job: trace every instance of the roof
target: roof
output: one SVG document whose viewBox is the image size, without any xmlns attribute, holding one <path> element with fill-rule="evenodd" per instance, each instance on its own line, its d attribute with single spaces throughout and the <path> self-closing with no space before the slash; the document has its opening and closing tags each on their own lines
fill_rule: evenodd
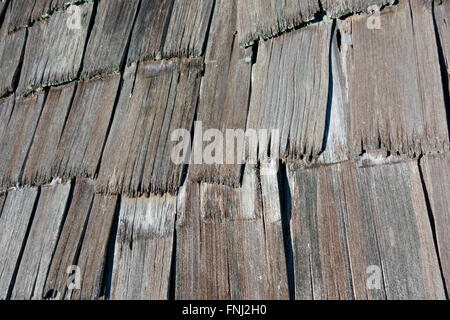
<svg viewBox="0 0 450 320">
<path fill-rule="evenodd" d="M 449 34 L 450 1 L 374 0 L 271 0 L 263 5 L 254 1 L 122 0 L 71 1 L 33 0 L 25 5 L 23 1 L 0 1 L 0 257 L 0 299 L 447 299 L 450 285 L 450 215 L 448 201 L 450 170 L 449 136 L 450 44 Z M 269 130 L 269 138 L 258 140 L 256 152 L 238 162 L 212 163 L 198 162 L 197 150 L 210 150 L 202 134 L 212 128 L 225 136 L 228 130 Z M 187 133 L 194 147 L 183 163 L 174 162 L 172 156 L 178 141 L 172 139 L 177 129 Z M 68 269 L 81 273 L 81 287 L 72 290 L 67 287 Z M 276 170 L 267 175 L 268 159 L 275 160 Z M 230 146 L 238 153 L 246 148 Z"/>
</svg>

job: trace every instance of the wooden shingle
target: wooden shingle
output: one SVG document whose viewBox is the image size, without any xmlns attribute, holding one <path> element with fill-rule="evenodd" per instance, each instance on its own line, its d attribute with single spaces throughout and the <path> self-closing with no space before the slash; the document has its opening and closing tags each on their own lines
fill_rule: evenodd
<svg viewBox="0 0 450 320">
<path fill-rule="evenodd" d="M 0 266 L 0 299 L 3 300 L 7 298 L 16 268 L 18 264 L 21 250 L 26 237 L 27 228 L 30 222 L 33 212 L 35 201 L 38 195 L 38 188 L 27 188 L 23 189 L 11 190 L 7 194 L 0 217 L 0 252 L 2 259 Z"/>
<path fill-rule="evenodd" d="M 334 17 L 339 17 L 353 13 L 367 12 L 368 8 L 377 8 L 377 10 L 381 10 L 382 7 L 386 5 L 390 5 L 394 4 L 396 0 L 321 0 L 323 9 L 326 11 L 327 15 Z"/>
<path fill-rule="evenodd" d="M 197 102 L 202 65 L 201 59 L 175 59 L 166 61 L 157 61 L 139 64 L 135 75 L 136 66 L 131 66 L 125 71 L 124 82 L 117 108 L 103 156 L 98 181 L 99 190 L 114 193 L 122 192 L 131 196 L 141 193 L 149 193 L 174 192 L 181 184 L 184 164 L 175 164 L 171 159 L 172 148 L 177 143 L 171 141 L 171 135 L 174 130 L 179 129 L 191 130 Z"/>
<path fill-rule="evenodd" d="M 120 81 L 120 75 L 112 75 L 104 78 L 98 78 L 82 82 L 78 84 L 73 103 L 64 128 L 52 166 L 52 176 L 57 177 L 69 177 L 82 176 L 93 177 L 96 173 L 97 168 L 99 164 L 108 129 L 112 116 L 116 95 L 117 95 Z"/>
<path fill-rule="evenodd" d="M 381 29 L 367 28 L 367 15 L 354 16 L 347 20 L 341 30 L 348 43 L 343 52 L 347 72 L 349 105 L 348 115 L 349 119 L 348 130 L 349 147 L 352 154 L 359 154 L 366 150 L 384 149 L 394 153 L 418 155 L 424 152 L 434 152 L 447 150 L 449 140 L 439 60 L 431 8 L 420 1 L 399 1 L 398 5 L 384 10 L 380 17 Z"/>
<path fill-rule="evenodd" d="M 104 75 L 119 71 L 122 63 L 126 61 L 126 51 L 138 7 L 140 0 L 118 0 L 114 1 L 100 1 L 98 6 L 92 31 L 89 38 L 83 63 L 82 78 L 91 78 L 99 74 Z"/>
<path fill-rule="evenodd" d="M 50 182 L 52 178 L 51 168 L 55 158 L 57 149 L 59 144 L 70 108 L 76 85 L 72 83 L 64 86 L 54 87 L 50 89 L 39 121 L 29 153 L 24 171 L 22 180 L 25 185 L 39 185 Z"/>
<path fill-rule="evenodd" d="M 169 299 L 169 283 L 173 244 L 174 224 L 176 213 L 176 197 L 167 194 L 163 196 L 153 195 L 148 198 L 122 198 L 120 209 L 120 215 L 115 247 L 111 289 L 111 299 L 115 300 L 132 299 L 142 300 L 155 299 Z"/>
<path fill-rule="evenodd" d="M 321 22 L 267 41 L 259 43 L 257 62 L 253 65 L 252 84 L 252 92 L 247 123 L 247 129 L 257 129 L 278 130 L 279 136 L 278 142 L 274 136 L 269 140 L 273 147 L 259 143 L 259 154 L 270 151 L 270 156 L 277 156 L 277 150 L 280 157 L 300 158 L 317 156 L 322 151 L 324 138 L 329 91 L 329 58 L 332 24 L 327 22 Z M 275 148 L 277 141 L 280 148 Z"/>
<path fill-rule="evenodd" d="M 281 221 L 277 196 L 270 187 L 272 183 L 268 180 L 261 184 L 254 168 L 247 167 L 244 175 L 242 188 L 234 189 L 223 185 L 188 183 L 179 195 L 180 207 L 177 218 L 176 277 L 175 299 L 288 299 L 286 264 L 283 248 L 283 241 L 280 235 Z M 267 201 L 268 195 L 273 195 L 272 204 Z"/>
<path fill-rule="evenodd" d="M 38 88 L 68 82 L 77 78 L 80 68 L 83 56 L 93 5 L 92 3 L 87 3 L 79 7 L 81 18 L 80 29 L 72 27 L 69 23 L 72 18 L 69 12 L 65 11 L 56 11 L 49 19 L 43 20 L 38 22 L 28 29 L 28 36 L 25 51 L 22 70 L 17 91 L 20 94 L 25 94 Z"/>
<path fill-rule="evenodd" d="M 11 299 L 27 300 L 34 299 L 43 299 L 43 291 L 47 275 L 63 223 L 66 206 L 71 188 L 71 183 L 60 184 L 56 182 L 49 185 L 42 186 L 34 218 L 20 264 L 12 293 Z"/>
<path fill-rule="evenodd" d="M 21 183 L 23 171 L 29 150 L 31 146 L 42 110 L 46 95 L 46 92 L 40 92 L 27 97 L 16 97 L 13 109 L 6 126 L 2 129 L 4 134 L 0 137 L 0 185 L 4 187 L 14 186 Z"/>
<path fill-rule="evenodd" d="M 293 240 L 296 287 L 296 299 L 444 299 L 445 295 L 423 191 L 421 184 L 417 162 L 396 162 L 388 160 L 376 160 L 356 164 L 348 162 L 330 166 L 300 170 L 290 167 L 288 174 L 292 198 L 291 217 L 291 235 Z"/>
<path fill-rule="evenodd" d="M 236 38 L 236 20 L 237 14 L 236 1 L 232 1 L 216 1 L 215 12 L 212 22 L 208 45 L 205 60 L 205 74 L 202 79 L 197 121 L 201 122 L 203 132 L 212 129 L 217 129 L 226 137 L 226 129 L 237 129 L 245 132 L 251 83 L 252 49 L 243 49 L 239 47 Z M 228 146 L 224 140 L 224 151 L 222 165 L 216 164 L 196 164 L 192 158 L 189 170 L 189 178 L 194 181 L 216 182 L 236 186 L 240 184 L 242 166 L 244 154 L 240 158 L 238 154 L 243 148 Z M 202 140 L 192 142 L 201 144 L 203 151 L 209 143 L 203 142 L 203 136 L 198 135 L 193 138 Z M 232 165 L 227 163 L 227 156 L 234 154 Z M 227 147 L 231 150 L 229 154 Z"/>
</svg>

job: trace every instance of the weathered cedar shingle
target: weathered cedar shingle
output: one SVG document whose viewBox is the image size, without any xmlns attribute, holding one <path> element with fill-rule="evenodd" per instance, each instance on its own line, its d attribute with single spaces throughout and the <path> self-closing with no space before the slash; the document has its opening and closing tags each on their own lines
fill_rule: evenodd
<svg viewBox="0 0 450 320">
<path fill-rule="evenodd" d="M 168 299 L 169 290 L 169 280 L 172 255 L 174 224 L 176 213 L 176 197 L 167 194 L 163 196 L 153 195 L 148 198 L 122 198 L 120 208 L 120 215 L 116 239 L 114 257 L 111 290 L 111 299 L 117 300 L 130 299 Z"/>
<path fill-rule="evenodd" d="M 85 233 L 83 238 L 79 256 L 76 263 L 81 272 L 81 289 L 72 291 L 72 294 L 67 295 L 66 298 L 81 300 L 91 300 L 98 299 L 103 297 L 102 287 L 101 287 L 105 269 L 106 257 L 109 237 L 112 229 L 112 226 L 116 211 L 117 200 L 117 196 L 108 196 L 96 194 L 93 201 L 92 207 L 90 211 Z"/>
<path fill-rule="evenodd" d="M 39 92 L 27 97 L 16 97 L 12 113 L 9 120 L 3 130 L 3 134 L 0 138 L 0 186 L 6 187 L 20 184 L 27 156 L 33 140 L 46 96 L 46 92 Z M 9 103 L 12 103 L 10 99 Z"/>
<path fill-rule="evenodd" d="M 39 20 L 48 17 L 55 10 L 63 8 L 71 3 L 77 2 L 80 0 L 28 0 L 24 1 L 18 0 L 20 1 L 11 1 L 10 9 L 12 18 L 8 25 L 9 33 L 20 28 L 26 27 L 37 20 Z"/>
<path fill-rule="evenodd" d="M 259 43 L 258 56 L 253 72 L 252 92 L 247 124 L 247 129 L 278 129 L 280 138 L 279 151 L 280 157 L 306 157 L 318 155 L 322 150 L 325 130 L 329 83 L 329 51 L 332 25 L 326 22 L 322 22 L 297 31 L 285 34 L 279 37 Z M 269 150 L 268 145 L 259 144 L 260 154 Z M 271 151 L 273 157 L 275 150 L 272 146 Z M 274 137 L 270 143 L 276 143 Z"/>
<path fill-rule="evenodd" d="M 202 122 L 203 133 L 209 129 L 219 129 L 225 138 L 227 129 L 238 129 L 245 131 L 250 91 L 252 53 L 251 49 L 241 49 L 236 40 L 236 1 L 226 1 L 216 1 L 215 12 L 212 23 L 205 60 L 205 74 L 202 80 L 197 121 Z M 209 165 L 203 164 L 192 164 L 189 168 L 189 177 L 195 181 L 218 182 L 236 186 L 240 183 L 241 173 L 241 165 Z M 234 163 L 237 163 L 239 148 L 234 148 Z M 203 138 L 199 135 L 195 137 L 202 140 L 197 142 L 205 148 L 209 143 L 203 143 Z M 228 153 L 224 153 L 222 161 L 226 162 Z M 224 149 L 232 147 L 226 145 L 224 140 Z"/>
<path fill-rule="evenodd" d="M 116 209 L 117 197 L 113 197 L 95 194 L 93 180 L 78 180 L 74 192 L 73 198 L 58 241 L 45 284 L 44 297 L 56 299 L 98 299 L 102 295 L 101 288 L 101 283 L 103 276 L 107 246 Z M 72 266 L 78 266 L 80 271 L 81 289 L 68 290 L 67 283 L 71 274 L 66 271 Z"/>
<path fill-rule="evenodd" d="M 188 183 L 179 195 L 180 203 L 177 220 L 176 271 L 176 286 L 175 295 L 177 299 L 288 299 L 286 267 L 281 232 L 281 218 L 279 210 L 279 200 L 271 188 L 272 181 L 267 180 L 262 183 L 262 189 L 254 168 L 247 167 L 244 175 L 242 188 L 236 189 L 221 185 Z M 270 193 L 273 197 L 271 203 L 266 199 Z"/>
<path fill-rule="evenodd" d="M 28 225 L 33 212 L 33 209 L 38 192 L 38 188 L 26 188 L 24 189 L 10 190 L 7 194 L 0 217 L 0 254 L 2 258 L 2 262 L 0 265 L 0 299 L 3 300 L 7 298 L 8 292 L 18 261 L 23 243 L 24 242 Z"/>
<path fill-rule="evenodd" d="M 104 78 L 98 78 L 79 83 L 76 92 L 73 103 L 64 128 L 52 166 L 52 176 L 57 177 L 64 177 L 85 176 L 92 177 L 95 175 L 106 139 L 107 130 L 112 117 L 112 113 L 120 81 L 120 75 L 112 75 Z"/>
<path fill-rule="evenodd" d="M 423 175 L 427 194 L 429 199 L 434 220 L 434 226 L 436 230 L 437 246 L 439 251 L 441 266 L 447 289 L 450 288 L 450 207 L 450 203 L 448 195 L 450 194 L 450 157 L 447 153 L 446 155 L 430 156 L 423 157 L 420 164 L 423 171 Z"/>
<path fill-rule="evenodd" d="M 0 63 L 2 70 L 0 77 L 0 96 L 3 96 L 15 90 L 15 86 L 20 72 L 20 63 L 25 44 L 27 30 L 20 30 L 11 34 L 7 34 L 7 29 L 3 26 L 0 31 Z M 8 13 L 6 19 L 8 19 Z"/>
<path fill-rule="evenodd" d="M 450 89 L 450 40 L 448 35 L 450 34 L 450 1 L 446 0 L 441 1 L 434 1 L 434 15 L 436 23 L 439 38 L 442 50 L 443 58 L 444 58 L 447 71 L 447 82 L 449 85 L 449 91 Z"/>
<path fill-rule="evenodd" d="M 43 291 L 47 275 L 62 226 L 67 202 L 71 187 L 70 183 L 60 184 L 55 182 L 49 185 L 42 186 L 37 207 L 22 258 L 20 264 L 12 293 L 11 299 L 27 300 L 34 299 L 43 299 Z"/>
<path fill-rule="evenodd" d="M 238 1 L 238 26 L 239 44 L 247 46 L 253 43 L 253 41 L 260 39 L 267 39 L 310 20 L 314 19 L 316 13 L 320 10 L 319 1 L 315 0 L 305 0 L 301 1 L 293 0 L 271 0 L 267 1 Z"/>
<path fill-rule="evenodd" d="M 173 2 L 173 6 L 172 11 L 168 25 L 164 46 L 162 50 L 162 56 L 165 58 L 188 56 L 198 57 L 202 55 L 204 43 L 206 39 L 206 35 L 215 1 L 201 1 L 179 0 Z"/>
<path fill-rule="evenodd" d="M 321 0 L 322 5 L 324 10 L 326 11 L 327 15 L 334 17 L 338 17 L 346 15 L 352 13 L 366 12 L 366 10 L 372 6 L 377 6 L 379 10 L 384 6 L 394 4 L 396 0 Z"/>
<path fill-rule="evenodd" d="M 131 66 L 125 71 L 124 84 L 103 156 L 99 176 L 98 184 L 100 190 L 114 193 L 123 192 L 129 195 L 133 195 L 143 192 L 174 192 L 180 185 L 182 177 L 183 164 L 174 164 L 171 159 L 171 153 L 175 142 L 171 142 L 171 135 L 174 130 L 181 129 L 191 130 L 198 96 L 198 90 L 202 68 L 202 59 L 174 59 L 167 61 L 156 61 L 140 64 L 135 75 L 136 65 Z"/>
<path fill-rule="evenodd" d="M 419 174 L 417 162 L 408 162 L 396 163 L 383 160 L 381 165 L 368 164 L 364 166 L 348 162 L 341 164 L 303 170 L 299 170 L 291 167 L 288 172 L 292 200 L 291 213 L 291 234 L 293 243 L 296 286 L 296 297 L 302 299 L 397 299 L 445 299 L 438 262 Z M 371 271 L 367 274 L 369 266 L 376 266 L 381 269 L 380 290 L 369 289 L 366 284 Z"/>
<path fill-rule="evenodd" d="M 344 23 L 341 30 L 347 44 L 344 48 L 344 57 L 348 82 L 349 104 L 348 108 L 349 128 L 348 136 L 350 149 L 353 154 L 360 154 L 363 150 L 386 149 L 394 153 L 417 155 L 422 152 L 441 151 L 448 148 L 448 133 L 438 53 L 431 9 L 420 1 L 400 1 L 398 5 L 384 10 L 381 16 L 381 29 L 368 29 L 366 15 L 353 16 Z"/>
<path fill-rule="evenodd" d="M 92 3 L 87 3 L 79 7 L 81 15 L 81 29 L 73 29 L 68 27 L 67 22 L 71 17 L 67 11 L 56 11 L 49 19 L 43 20 L 38 22 L 28 29 L 28 35 L 23 64 L 19 85 L 17 90 L 20 95 L 41 87 L 58 84 L 74 80 L 78 75 L 87 38 L 88 28 L 90 22 L 93 5 Z"/>
<path fill-rule="evenodd" d="M 70 108 L 71 103 L 75 90 L 75 84 L 72 83 L 64 86 L 56 87 L 52 87 L 49 91 L 36 131 L 26 163 L 22 180 L 25 185 L 39 185 L 50 182 L 52 178 L 51 167 L 55 158 L 57 149 L 59 144 Z"/>
<path fill-rule="evenodd" d="M 120 70 L 120 67 L 125 58 L 126 50 L 140 0 L 118 0 L 114 1 L 101 1 L 99 2 L 92 31 L 89 38 L 83 63 L 83 67 L 82 78 L 90 78 L 99 74 L 109 74 Z"/>
</svg>

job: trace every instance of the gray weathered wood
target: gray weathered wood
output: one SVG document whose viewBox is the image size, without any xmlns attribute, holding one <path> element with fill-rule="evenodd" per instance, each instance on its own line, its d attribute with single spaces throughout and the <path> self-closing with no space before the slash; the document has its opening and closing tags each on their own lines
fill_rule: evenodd
<svg viewBox="0 0 450 320">
<path fill-rule="evenodd" d="M 53 163 L 66 121 L 70 108 L 75 89 L 75 84 L 69 84 L 64 86 L 52 87 L 49 91 L 35 134 L 26 163 L 22 180 L 24 184 L 30 185 L 39 185 L 50 182 L 52 178 L 51 167 Z"/>
<path fill-rule="evenodd" d="M 299 158 L 304 157 L 317 156 L 322 150 L 325 130 L 329 83 L 329 51 L 331 40 L 332 23 L 323 22 L 259 43 L 258 56 L 253 72 L 252 92 L 247 123 L 247 129 L 260 129 L 279 130 L 279 149 L 270 148 L 271 156 L 275 156 L 278 150 L 281 157 Z M 259 148 L 260 155 L 268 152 L 270 146 L 260 143 Z M 270 142 L 275 143 L 274 137 Z"/>
<path fill-rule="evenodd" d="M 90 180 L 79 180 L 75 186 L 73 197 L 59 238 L 57 246 L 50 265 L 43 293 L 44 298 L 62 299 L 66 298 L 67 284 L 70 274 L 67 273 L 68 268 L 77 264 L 78 252 L 82 242 L 87 220 L 94 200 L 94 183 Z"/>
<path fill-rule="evenodd" d="M 434 225 L 436 232 L 437 243 L 443 275 L 446 285 L 447 291 L 450 286 L 450 250 L 450 203 L 448 195 L 450 194 L 450 157 L 447 153 L 446 155 L 430 156 L 423 157 L 420 164 L 423 171 L 423 175 L 427 194 L 429 199 L 434 220 Z"/>
<path fill-rule="evenodd" d="M 33 210 L 38 193 L 38 188 L 26 188 L 22 189 L 10 190 L 7 194 L 0 217 L 0 255 L 2 259 L 0 266 L 0 299 L 3 300 L 7 298 L 9 289 L 12 284 L 13 276 L 19 261 L 20 253 L 26 236 L 26 232 L 32 216 Z"/>
<path fill-rule="evenodd" d="M 397 6 L 386 8 L 380 18 L 381 29 L 368 29 L 367 24 L 367 15 L 353 16 L 342 25 L 341 31 L 346 41 L 343 52 L 348 82 L 349 109 L 348 114 L 349 121 L 348 127 L 349 148 L 353 154 L 359 154 L 364 150 L 386 149 L 393 153 L 418 155 L 424 152 L 447 150 L 449 140 L 437 46 L 431 9 L 420 1 L 400 1 Z"/>
<path fill-rule="evenodd" d="M 176 164 L 171 161 L 172 148 L 179 141 L 171 142 L 171 133 L 177 129 L 184 129 L 190 131 L 192 126 L 198 95 L 202 64 L 201 59 L 174 59 L 166 61 L 155 61 L 138 65 L 135 78 L 133 66 L 127 69 L 124 76 L 124 84 L 103 156 L 98 181 L 99 190 L 114 193 L 122 192 L 131 196 L 141 193 L 155 192 L 153 193 L 175 192 L 181 183 L 184 164 Z"/>
<path fill-rule="evenodd" d="M 59 184 L 56 180 L 52 184 L 42 186 L 36 210 L 22 258 L 21 259 L 11 298 L 17 300 L 43 299 L 43 291 L 48 271 L 63 223 L 66 206 L 71 187 L 70 183 Z"/>
<path fill-rule="evenodd" d="M 278 195 L 272 191 L 273 181 L 267 180 L 263 182 L 263 194 L 254 168 L 247 167 L 244 175 L 242 188 L 236 189 L 221 185 L 188 183 L 180 194 L 180 208 L 177 219 L 176 280 L 175 294 L 177 299 L 284 299 L 288 298 L 286 269 L 282 238 L 280 234 L 281 226 Z M 269 193 L 274 197 L 268 201 Z"/>
<path fill-rule="evenodd" d="M 4 134 L 0 138 L 0 185 L 4 187 L 14 186 L 21 183 L 21 179 L 28 153 L 34 137 L 43 106 L 46 94 L 45 92 L 40 92 L 27 97 L 20 97 L 16 98 L 12 113 L 8 122 L 3 130 Z"/>
<path fill-rule="evenodd" d="M 92 31 L 89 38 L 83 63 L 83 67 L 82 78 L 90 78 L 99 74 L 108 74 L 119 71 L 121 65 L 126 59 L 126 51 L 138 7 L 140 0 L 118 0 L 114 1 L 100 1 L 98 5 L 95 21 Z"/>
<path fill-rule="evenodd" d="M 394 4 L 396 0 L 321 0 L 323 9 L 326 11 L 327 15 L 334 17 L 339 17 L 353 13 L 367 12 L 368 8 L 376 6 L 380 10 L 383 6 L 388 5 Z"/>
<path fill-rule="evenodd" d="M 445 296 L 429 220 L 417 165 L 415 161 L 396 163 L 392 160 L 368 159 L 357 164 L 348 162 L 340 164 L 307 169 L 301 169 L 291 166 L 288 172 L 292 202 L 291 236 L 293 240 L 296 287 L 296 299 L 444 299 Z M 374 271 L 366 268 L 374 266 L 380 270 L 379 289 L 368 288 L 367 283 Z"/>
<path fill-rule="evenodd" d="M 450 1 L 446 0 L 441 1 L 434 1 L 434 15 L 436 23 L 437 29 L 436 31 L 438 34 L 442 50 L 443 58 L 444 58 L 447 71 L 447 83 L 450 91 L 450 40 L 448 36 L 450 32 Z M 450 99 L 448 96 L 447 99 Z"/>
<path fill-rule="evenodd" d="M 245 131 L 251 82 L 252 49 L 241 49 L 236 40 L 236 18 L 237 14 L 236 5 L 237 1 L 232 1 L 216 1 L 207 50 L 205 60 L 205 73 L 201 85 L 197 121 L 201 122 L 203 132 L 209 129 L 219 130 L 226 138 L 226 129 L 234 129 Z M 244 157 L 239 157 L 237 153 L 243 151 L 243 145 L 241 148 L 226 144 L 226 140 L 224 138 L 222 164 L 198 164 L 192 163 L 189 167 L 189 177 L 194 181 L 201 181 L 223 183 L 234 186 L 239 186 L 241 177 L 241 169 Z M 202 139 L 197 143 L 202 145 L 203 151 L 209 143 L 203 142 L 202 136 L 196 134 L 195 139 Z M 226 164 L 228 155 L 232 158 L 232 164 Z"/>
<path fill-rule="evenodd" d="M 0 63 L 2 70 L 0 77 L 0 97 L 12 92 L 13 92 L 20 73 L 20 63 L 23 51 L 25 47 L 26 30 L 21 30 L 8 35 L 7 29 L 4 25 L 9 21 L 10 15 L 7 11 L 2 28 L 0 30 Z"/>
<path fill-rule="evenodd" d="M 93 5 L 92 3 L 87 3 L 79 7 L 81 16 L 81 29 L 72 28 L 70 23 L 72 18 L 68 11 L 56 11 L 49 19 L 43 20 L 38 22 L 28 29 L 28 36 L 25 51 L 23 65 L 18 88 L 17 90 L 19 94 L 24 94 L 36 89 L 47 86 L 68 82 L 77 78 L 83 56 Z"/>
<path fill-rule="evenodd" d="M 52 177 L 73 177 L 78 176 L 93 177 L 96 173 L 105 141 L 114 106 L 116 95 L 117 95 L 120 81 L 120 75 L 113 75 L 102 78 L 98 78 L 82 82 L 78 84 L 73 103 L 64 128 L 52 166 Z"/>
<path fill-rule="evenodd" d="M 238 26 L 239 44 L 245 46 L 252 45 L 254 40 L 265 39 L 276 36 L 281 33 L 314 19 L 315 15 L 320 9 L 319 1 L 315 0 L 305 0 L 301 1 L 293 0 L 272 0 L 268 1 L 238 1 Z"/>
<path fill-rule="evenodd" d="M 87 222 L 86 229 L 82 242 L 79 256 L 77 260 L 76 265 L 80 268 L 81 288 L 68 293 L 65 298 L 69 299 L 84 300 L 91 300 L 104 298 L 101 285 L 103 279 L 106 260 L 106 255 L 109 239 L 116 210 L 117 200 L 117 196 L 108 196 L 96 194 L 94 198 Z"/>
<path fill-rule="evenodd" d="M 115 246 L 111 291 L 111 299 L 115 300 L 132 299 L 169 299 L 169 283 L 173 246 L 174 224 L 176 213 L 176 196 L 164 195 L 165 196 L 152 195 L 148 198 L 122 198 L 120 208 L 120 215 Z"/>
</svg>

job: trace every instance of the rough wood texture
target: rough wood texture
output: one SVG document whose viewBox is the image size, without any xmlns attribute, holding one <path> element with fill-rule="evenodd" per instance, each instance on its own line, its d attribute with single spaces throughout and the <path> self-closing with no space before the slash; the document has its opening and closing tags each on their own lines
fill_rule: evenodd
<svg viewBox="0 0 450 320">
<path fill-rule="evenodd" d="M 99 176 L 99 190 L 114 193 L 122 192 L 132 196 L 141 193 L 149 193 L 174 192 L 179 187 L 182 180 L 183 164 L 176 164 L 172 162 L 171 157 L 172 148 L 179 141 L 171 142 L 171 133 L 177 129 L 191 130 L 197 102 L 202 65 L 202 61 L 194 59 L 173 60 L 144 63 L 139 65 L 135 76 L 135 66 L 128 68 L 124 76 L 124 84 L 103 156 Z"/>
<path fill-rule="evenodd" d="M 444 299 L 445 295 L 420 178 L 417 162 L 390 163 L 383 160 L 384 165 L 375 165 L 372 160 L 369 166 L 356 165 L 348 162 L 341 164 L 303 170 L 289 169 L 288 173 L 292 200 L 291 223 L 296 281 L 296 299 Z M 379 289 L 371 289 L 366 285 L 373 270 L 367 269 L 370 265 L 380 269 Z"/>
<path fill-rule="evenodd" d="M 26 232 L 32 216 L 33 210 L 38 193 L 38 188 L 26 188 L 24 189 L 18 189 L 9 191 L 4 202 L 2 211 L 0 217 L 0 253 L 2 260 L 0 267 L 0 299 L 3 300 L 7 298 L 10 287 L 15 271 L 18 266 L 20 254 L 22 247 L 26 237 Z"/>
<path fill-rule="evenodd" d="M 20 63 L 23 51 L 25 47 L 26 30 L 21 30 L 8 35 L 5 25 L 8 21 L 11 15 L 7 13 L 2 27 L 0 30 L 0 63 L 2 71 L 0 75 L 0 97 L 5 95 L 14 91 L 20 72 Z M 1 14 L 1 7 L 0 12 Z"/>
<path fill-rule="evenodd" d="M 280 237 L 281 223 L 275 197 L 271 205 L 264 199 L 270 185 L 269 181 L 265 181 L 262 195 L 259 181 L 253 168 L 246 168 L 241 190 L 219 185 L 188 183 L 180 195 L 180 208 L 177 220 L 176 271 L 176 287 L 175 294 L 177 299 L 284 299 L 288 298 L 286 267 L 282 241 Z M 263 208 L 263 203 L 268 206 Z"/>
<path fill-rule="evenodd" d="M 137 199 L 127 198 L 121 199 L 120 214 L 115 246 L 111 291 L 111 299 L 115 300 L 168 299 L 170 270 L 171 266 L 176 208 L 177 201 L 175 196 L 165 195 L 163 196 L 151 196 L 147 198 L 142 197 Z"/>
<path fill-rule="evenodd" d="M 29 150 L 33 140 L 46 96 L 46 92 L 40 92 L 26 98 L 20 97 L 16 97 L 12 113 L 3 130 L 3 134 L 0 138 L 0 186 L 5 187 L 14 186 L 21 183 L 21 178 Z M 12 103 L 10 99 L 8 103 Z"/>
<path fill-rule="evenodd" d="M 340 17 L 352 13 L 366 12 L 369 7 L 375 6 L 379 9 L 386 5 L 390 5 L 394 4 L 397 0 L 321 0 L 322 6 L 328 15 L 334 17 Z"/>
<path fill-rule="evenodd" d="M 140 0 L 116 0 L 114 1 L 100 1 L 98 5 L 97 11 L 93 28 L 89 38 L 84 59 L 82 77 L 89 78 L 99 74 L 108 74 L 119 71 L 121 64 L 126 60 L 126 51 L 138 7 Z"/>
<path fill-rule="evenodd" d="M 120 81 L 120 75 L 113 75 L 102 78 L 98 78 L 79 83 L 76 92 L 72 106 L 65 125 L 54 161 L 52 167 L 52 176 L 57 177 L 93 177 L 96 173 L 105 141 L 107 132 L 111 118 Z"/>
<path fill-rule="evenodd" d="M 104 294 L 102 286 L 108 241 L 109 239 L 116 210 L 117 200 L 117 196 L 108 196 L 96 194 L 94 198 L 87 222 L 86 229 L 82 242 L 79 256 L 76 265 L 80 268 L 81 274 L 81 288 L 73 291 L 65 297 L 69 299 L 84 300 L 92 300 L 102 298 Z"/>
<path fill-rule="evenodd" d="M 202 55 L 207 32 L 215 1 L 200 1 L 181 0 L 174 1 L 171 16 L 168 25 L 164 46 L 162 50 L 162 56 L 165 58 L 188 56 L 198 57 Z"/>
<path fill-rule="evenodd" d="M 55 158 L 57 149 L 60 141 L 75 91 L 75 84 L 71 84 L 63 86 L 57 87 L 52 87 L 49 91 L 36 131 L 34 139 L 27 159 L 22 181 L 27 185 L 41 185 L 50 182 L 52 178 L 51 167 Z"/>
<path fill-rule="evenodd" d="M 245 46 L 253 44 L 253 41 L 260 39 L 266 39 L 274 36 L 314 19 L 315 15 L 320 9 L 319 1 L 315 0 L 305 0 L 301 1 L 293 0 L 270 0 L 265 2 L 243 1 L 238 1 L 238 26 L 239 44 Z"/>
<path fill-rule="evenodd" d="M 46 279 L 53 255 L 64 220 L 64 216 L 67 202 L 71 188 L 71 183 L 60 184 L 56 181 L 49 185 L 44 185 L 41 189 L 37 207 L 22 258 L 20 264 L 12 293 L 11 299 L 27 300 L 34 299 L 43 299 L 43 292 Z"/>
<path fill-rule="evenodd" d="M 423 5 L 421 1 L 399 1 L 398 5 L 384 10 L 381 16 L 381 29 L 367 29 L 367 16 L 363 15 L 351 17 L 341 30 L 348 44 L 343 51 L 348 79 L 349 111 L 349 146 L 353 154 L 359 154 L 364 150 L 384 149 L 403 154 L 417 155 L 426 152 L 447 150 L 449 140 L 437 46 L 430 6 Z"/>
<path fill-rule="evenodd" d="M 56 11 L 49 19 L 43 20 L 38 22 L 28 29 L 28 35 L 23 64 L 19 85 L 17 92 L 23 94 L 41 87 L 58 84 L 74 80 L 78 75 L 84 51 L 93 5 L 92 3 L 87 3 L 80 7 L 81 21 L 81 29 L 69 28 L 69 22 L 72 16 L 66 11 Z"/>
<path fill-rule="evenodd" d="M 201 122 L 203 132 L 210 129 L 219 129 L 225 138 L 227 129 L 237 129 L 245 131 L 251 82 L 252 49 L 241 49 L 236 40 L 236 18 L 237 14 L 236 5 L 237 1 L 223 1 L 217 0 L 210 33 L 210 40 L 206 51 L 205 64 L 205 73 L 201 85 L 197 121 Z M 236 186 L 240 184 L 242 164 L 244 155 L 240 158 L 238 152 L 242 151 L 243 147 L 228 145 L 224 142 L 224 153 L 221 165 L 211 164 L 192 164 L 189 168 L 189 177 L 194 181 L 201 181 L 221 183 Z M 195 138 L 202 140 L 194 143 L 202 144 L 203 151 L 209 143 L 203 142 L 203 138 L 198 134 Z M 232 159 L 234 164 L 226 164 L 229 155 Z"/>
<path fill-rule="evenodd" d="M 271 148 L 267 145 L 259 144 L 260 154 L 271 151 L 271 156 L 276 156 L 274 152 L 279 151 L 281 157 L 299 158 L 303 157 L 316 156 L 322 151 L 326 121 L 326 114 L 328 102 L 329 76 L 329 49 L 331 41 L 331 23 L 322 22 L 305 28 L 297 32 L 292 32 L 259 44 L 257 60 L 253 67 L 253 75 L 252 92 L 247 124 L 247 129 L 279 129 L 279 149 Z M 274 137 L 270 142 L 275 143 Z"/>
<path fill-rule="evenodd" d="M 20 28 L 27 27 L 37 20 L 48 18 L 55 10 L 61 9 L 67 6 L 71 3 L 79 2 L 79 0 L 29 0 L 25 1 L 11 1 L 10 9 L 12 18 L 8 25 L 8 29 L 10 33 Z"/>
<path fill-rule="evenodd" d="M 94 199 L 94 186 L 93 182 L 89 180 L 78 181 L 76 185 L 70 207 L 65 220 L 49 270 L 44 289 L 44 298 L 63 299 L 68 295 L 67 283 L 71 274 L 67 272 L 69 267 L 77 264 L 79 253 L 79 249 L 83 240 L 83 237 Z"/>
<path fill-rule="evenodd" d="M 449 92 L 450 90 L 450 40 L 448 34 L 450 34 L 450 1 L 446 0 L 441 1 L 437 0 L 434 3 L 434 15 L 437 28 L 438 35 L 440 43 L 439 51 L 441 49 L 447 72 L 447 81 L 446 81 L 449 86 Z M 450 97 L 447 96 L 447 103 L 449 103 Z M 446 107 L 449 108 L 449 106 Z"/>
<path fill-rule="evenodd" d="M 422 169 L 426 191 L 430 202 L 432 214 L 434 219 L 434 225 L 436 232 L 437 243 L 443 275 L 446 285 L 447 291 L 450 286 L 450 252 L 448 248 L 450 248 L 450 203 L 448 195 L 450 194 L 450 155 L 447 153 L 446 155 L 432 156 L 427 156 L 423 157 L 420 164 Z"/>
</svg>

